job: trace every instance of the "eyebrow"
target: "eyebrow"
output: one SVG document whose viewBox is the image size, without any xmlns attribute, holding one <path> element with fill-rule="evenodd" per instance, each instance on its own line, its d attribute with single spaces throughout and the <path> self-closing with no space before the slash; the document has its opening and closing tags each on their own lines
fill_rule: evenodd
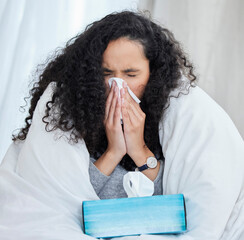
<svg viewBox="0 0 244 240">
<path fill-rule="evenodd" d="M 122 71 L 125 73 L 133 72 L 137 72 L 140 70 L 138 69 L 128 68 L 130 69 L 126 69 Z M 106 72 L 111 72 L 109 73 L 113 72 L 113 71 L 107 68 L 103 68 L 103 71 Z"/>
</svg>

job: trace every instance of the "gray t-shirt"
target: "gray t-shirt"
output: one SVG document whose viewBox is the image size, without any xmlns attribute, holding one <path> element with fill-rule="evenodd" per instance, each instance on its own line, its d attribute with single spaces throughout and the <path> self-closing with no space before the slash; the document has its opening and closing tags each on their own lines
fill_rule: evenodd
<svg viewBox="0 0 244 240">
<path fill-rule="evenodd" d="M 123 177 L 128 171 L 124 169 L 121 165 L 117 165 L 113 172 L 112 172 L 110 176 L 108 176 L 104 174 L 94 165 L 95 159 L 91 157 L 90 159 L 89 170 L 90 180 L 93 187 L 96 193 L 100 199 L 124 198 L 128 197 L 127 196 L 123 186 Z M 154 194 L 152 195 L 162 195 L 163 193 L 162 185 L 163 169 L 163 161 L 159 159 L 160 167 L 158 174 L 156 178 L 153 182 L 154 182 Z"/>
</svg>

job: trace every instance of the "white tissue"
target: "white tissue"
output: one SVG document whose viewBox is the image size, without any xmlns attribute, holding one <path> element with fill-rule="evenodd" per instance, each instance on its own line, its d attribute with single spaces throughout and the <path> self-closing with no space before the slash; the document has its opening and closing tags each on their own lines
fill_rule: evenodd
<svg viewBox="0 0 244 240">
<path fill-rule="evenodd" d="M 124 175 L 123 180 L 123 185 L 124 189 L 130 199 L 130 197 L 135 197 L 152 196 L 154 192 L 154 183 L 146 176 L 143 173 L 139 172 L 133 172 L 131 171 Z"/>
<path fill-rule="evenodd" d="M 124 87 L 123 86 L 122 84 L 124 80 L 120 78 L 112 77 L 114 78 L 110 78 L 108 81 L 110 87 L 111 89 L 112 81 L 115 80 L 117 84 L 118 88 L 119 86 L 119 90 Z M 139 104 L 141 102 L 136 96 L 130 89 L 128 85 L 127 84 L 127 88 L 129 93 L 134 100 Z M 119 92 L 119 98 L 120 96 L 120 90 Z"/>
</svg>

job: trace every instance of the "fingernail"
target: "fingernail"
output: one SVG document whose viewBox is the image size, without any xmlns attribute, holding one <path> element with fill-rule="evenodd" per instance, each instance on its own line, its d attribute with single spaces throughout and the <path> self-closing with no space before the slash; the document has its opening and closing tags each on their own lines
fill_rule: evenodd
<svg viewBox="0 0 244 240">
<path fill-rule="evenodd" d="M 117 86 L 114 87 L 114 92 L 116 92 L 117 88 Z"/>
</svg>

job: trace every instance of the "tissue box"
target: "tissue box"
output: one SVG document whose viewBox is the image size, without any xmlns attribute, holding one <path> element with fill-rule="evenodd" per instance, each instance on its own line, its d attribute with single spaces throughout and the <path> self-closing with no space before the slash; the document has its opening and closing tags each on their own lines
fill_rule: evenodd
<svg viewBox="0 0 244 240">
<path fill-rule="evenodd" d="M 83 211 L 84 233 L 99 238 L 104 238 L 124 236 L 128 235 L 151 234 L 174 234 L 186 231 L 186 216 L 184 198 L 183 194 L 177 194 L 173 195 L 159 195 L 143 197 L 124 198 L 88 201 L 83 201 Z"/>
</svg>

